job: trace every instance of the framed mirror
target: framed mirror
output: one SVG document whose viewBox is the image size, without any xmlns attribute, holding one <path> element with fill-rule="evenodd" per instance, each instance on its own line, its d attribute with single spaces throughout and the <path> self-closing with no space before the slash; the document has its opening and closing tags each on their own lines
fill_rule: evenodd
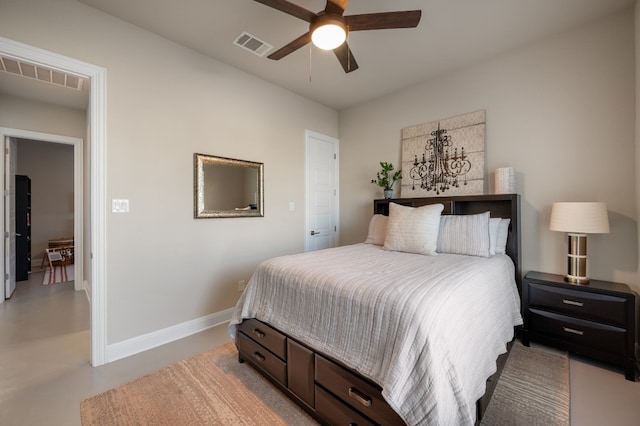
<svg viewBox="0 0 640 426">
<path fill-rule="evenodd" d="M 195 207 L 194 212 L 195 218 L 264 217 L 263 163 L 240 160 L 195 153 L 194 158 L 194 195 Z"/>
</svg>

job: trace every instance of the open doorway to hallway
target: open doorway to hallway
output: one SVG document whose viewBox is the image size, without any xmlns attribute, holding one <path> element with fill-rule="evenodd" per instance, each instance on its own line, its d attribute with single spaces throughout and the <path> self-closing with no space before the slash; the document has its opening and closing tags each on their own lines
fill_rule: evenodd
<svg viewBox="0 0 640 426">
<path fill-rule="evenodd" d="M 27 277 L 23 272 L 44 272 L 43 284 L 48 283 L 74 281 L 74 164 L 73 145 L 36 140 L 16 138 L 15 148 L 10 151 L 10 155 L 15 156 L 10 162 L 15 164 L 15 177 L 16 185 L 15 196 L 10 189 L 10 197 L 13 197 L 16 207 L 16 279 L 18 287 Z M 57 248 L 64 247 L 64 259 L 55 263 L 50 262 L 45 252 L 53 247 Z M 21 191 L 19 182 L 25 182 Z M 14 258 L 14 254 L 10 253 L 10 258 Z M 81 288 L 81 283 L 75 288 Z"/>
</svg>

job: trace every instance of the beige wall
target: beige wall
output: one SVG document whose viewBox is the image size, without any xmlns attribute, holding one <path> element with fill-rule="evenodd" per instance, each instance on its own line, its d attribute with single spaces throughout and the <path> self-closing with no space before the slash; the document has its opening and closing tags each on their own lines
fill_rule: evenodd
<svg viewBox="0 0 640 426">
<path fill-rule="evenodd" d="M 0 127 L 4 127 L 23 130 L 74 137 L 86 139 L 86 111 L 67 108 L 0 94 Z M 2 35 L 1 28 L 0 35 Z"/>
<path fill-rule="evenodd" d="M 640 211 L 640 196 L 638 196 L 638 192 L 640 189 L 640 173 L 638 172 L 640 169 L 640 87 L 637 82 L 640 82 L 640 3 L 636 0 L 635 9 L 635 79 L 636 83 L 635 92 L 635 161 L 635 179 L 636 189 L 635 193 L 636 211 Z M 639 228 L 638 240 L 640 241 L 640 230 Z M 640 256 L 640 253 L 635 253 L 639 256 Z"/>
<path fill-rule="evenodd" d="M 130 214 L 107 214 L 107 332 L 109 345 L 229 308 L 238 299 L 237 280 L 247 280 L 258 262 L 275 255 L 302 251 L 304 246 L 304 213 L 302 209 L 289 212 L 289 201 L 304 206 L 304 130 L 309 129 L 334 137 L 338 136 L 338 117 L 335 111 L 310 101 L 71 0 L 14 0 L 3 2 L 0 18 L 0 35 L 107 68 L 107 197 L 130 199 Z M 193 156 L 196 152 L 265 163 L 265 218 L 194 220 L 193 215 Z"/>
<path fill-rule="evenodd" d="M 372 213 L 372 199 L 382 197 L 379 189 L 370 183 L 381 160 L 400 164 L 400 130 L 405 127 L 482 109 L 486 109 L 486 188 L 493 188 L 493 172 L 497 167 L 512 166 L 517 169 L 517 189 L 522 197 L 523 269 L 566 273 L 566 236 L 548 230 L 551 204 L 555 201 L 605 201 L 609 208 L 611 234 L 589 236 L 589 275 L 596 278 L 626 282 L 640 290 L 637 280 L 638 252 L 635 168 L 635 100 L 634 14 L 631 8 L 623 13 L 550 38 L 383 98 L 340 112 L 341 168 L 341 207 L 342 245 L 362 241 L 366 238 L 367 219 Z"/>
<path fill-rule="evenodd" d="M 487 188 L 492 188 L 492 172 L 496 167 L 513 166 L 518 170 L 518 191 L 522 196 L 524 269 L 564 273 L 565 236 L 547 230 L 552 201 L 600 200 L 608 203 L 612 233 L 589 236 L 590 276 L 628 282 L 637 288 L 636 275 L 638 260 L 635 170 L 635 97 L 634 26 L 632 10 L 528 46 L 372 102 L 342 111 L 338 113 L 71 0 L 4 0 L 0 17 L 0 35 L 107 68 L 107 198 L 129 198 L 130 214 L 107 214 L 107 321 L 109 345 L 229 308 L 238 297 L 237 280 L 249 278 L 257 262 L 275 255 L 303 251 L 304 217 L 302 208 L 290 213 L 288 204 L 304 205 L 304 129 L 308 129 L 341 139 L 341 244 L 364 241 L 372 200 L 382 195 L 371 182 L 381 160 L 400 162 L 400 130 L 404 127 L 481 109 L 487 110 Z M 196 152 L 265 163 L 265 218 L 193 220 L 193 156 Z M 68 134 L 30 120 L 29 127 L 3 123 L 0 113 L 0 125 L 61 134 Z"/>
</svg>

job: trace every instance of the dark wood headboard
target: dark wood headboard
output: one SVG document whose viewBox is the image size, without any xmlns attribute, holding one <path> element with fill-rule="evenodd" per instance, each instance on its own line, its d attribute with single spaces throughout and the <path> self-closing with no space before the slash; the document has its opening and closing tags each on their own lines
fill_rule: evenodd
<svg viewBox="0 0 640 426">
<path fill-rule="evenodd" d="M 416 207 L 440 203 L 444 205 L 443 214 L 477 214 L 489 211 L 492 218 L 507 218 L 511 219 L 506 249 L 506 254 L 510 256 L 514 263 L 516 275 L 516 281 L 520 294 L 522 289 L 520 211 L 520 196 L 516 194 L 492 194 L 490 195 L 458 196 L 444 197 L 412 198 L 384 199 L 374 200 L 374 214 L 389 215 L 389 202 L 407 206 Z"/>
</svg>

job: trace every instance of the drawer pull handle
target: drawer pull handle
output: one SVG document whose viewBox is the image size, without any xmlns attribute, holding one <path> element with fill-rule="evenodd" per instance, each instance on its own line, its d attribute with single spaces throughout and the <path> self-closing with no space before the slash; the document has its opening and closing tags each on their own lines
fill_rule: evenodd
<svg viewBox="0 0 640 426">
<path fill-rule="evenodd" d="M 583 302 L 576 301 L 565 299 L 563 299 L 563 303 L 569 305 L 577 306 L 579 307 L 583 307 Z"/>
<path fill-rule="evenodd" d="M 564 331 L 570 333 L 576 334 L 582 336 L 584 333 L 584 331 L 578 330 L 571 328 L 567 327 L 563 327 Z"/>
<path fill-rule="evenodd" d="M 258 352 L 254 352 L 254 356 L 259 362 L 264 363 L 265 359 L 265 357 Z"/>
<path fill-rule="evenodd" d="M 372 403 L 371 399 L 367 396 L 363 394 L 356 389 L 352 387 L 351 386 L 348 390 L 348 395 L 352 398 L 353 398 L 364 406 L 369 407 L 373 404 Z"/>
<path fill-rule="evenodd" d="M 260 330 L 256 328 L 256 329 L 253 330 L 253 333 L 259 338 L 263 338 L 265 337 L 265 333 Z"/>
</svg>

